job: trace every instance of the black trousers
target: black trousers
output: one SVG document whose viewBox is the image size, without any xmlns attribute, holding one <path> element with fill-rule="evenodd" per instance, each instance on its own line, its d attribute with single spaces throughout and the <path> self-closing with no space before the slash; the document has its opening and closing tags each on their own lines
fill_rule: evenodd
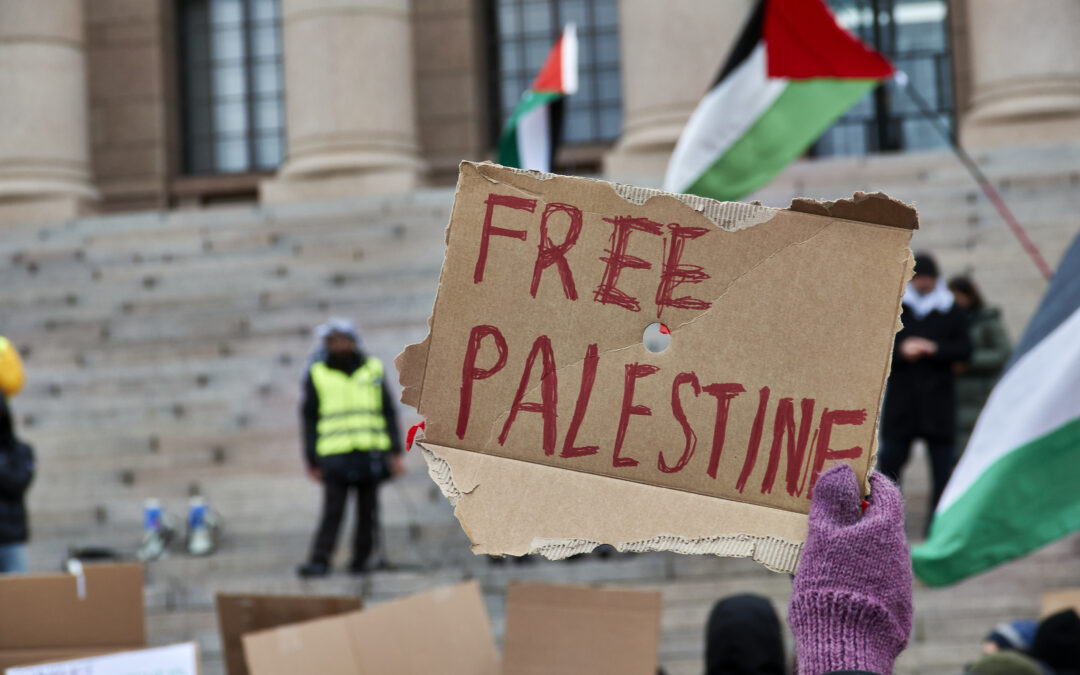
<svg viewBox="0 0 1080 675">
<path fill-rule="evenodd" d="M 927 448 L 931 467 L 932 485 L 930 496 L 929 513 L 931 517 L 951 475 L 955 462 L 954 438 L 926 438 Z M 883 437 L 879 448 L 878 459 L 878 470 L 884 475 L 899 484 L 900 473 L 909 459 L 913 438 Z"/>
<path fill-rule="evenodd" d="M 360 568 L 366 563 L 375 546 L 378 523 L 377 512 L 377 501 L 378 481 L 370 481 L 353 483 L 328 480 L 324 480 L 324 500 L 322 514 L 313 544 L 311 561 L 329 564 L 336 546 L 348 498 L 349 492 L 353 490 L 356 494 L 357 523 L 354 534 L 351 567 Z"/>
</svg>

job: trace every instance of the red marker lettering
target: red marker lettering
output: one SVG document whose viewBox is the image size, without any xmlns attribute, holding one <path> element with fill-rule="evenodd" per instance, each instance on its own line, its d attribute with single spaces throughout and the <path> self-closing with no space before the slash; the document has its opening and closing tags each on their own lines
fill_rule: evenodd
<svg viewBox="0 0 1080 675">
<path fill-rule="evenodd" d="M 650 408 L 642 405 L 633 405 L 633 398 L 636 380 L 658 372 L 660 368 L 655 365 L 632 363 L 625 365 L 625 378 L 624 393 L 621 412 L 613 454 L 613 467 L 629 467 L 638 465 L 638 461 L 632 458 L 620 456 L 621 450 L 625 437 L 629 421 L 631 415 L 651 416 L 652 412 Z"/>
<path fill-rule="evenodd" d="M 640 258 L 626 254 L 630 234 L 634 231 L 641 231 L 660 236 L 662 232 L 662 224 L 643 218 L 636 218 L 628 216 L 621 216 L 604 220 L 613 224 L 613 232 L 611 238 L 611 248 L 606 250 L 608 255 L 599 259 L 606 264 L 600 285 L 595 289 L 594 299 L 602 304 L 614 304 L 634 312 L 638 312 L 642 309 L 637 299 L 617 288 L 622 269 L 651 269 L 651 264 Z"/>
<path fill-rule="evenodd" d="M 679 373 L 673 380 L 671 398 L 671 405 L 673 414 L 683 430 L 685 441 L 684 452 L 674 466 L 669 467 L 664 458 L 662 450 L 658 456 L 658 469 L 664 473 L 674 473 L 682 470 L 692 457 L 696 447 L 697 438 L 687 420 L 679 395 L 679 387 L 683 384 L 691 384 L 696 398 L 700 395 L 701 389 L 697 376 L 694 372 Z"/>
<path fill-rule="evenodd" d="M 598 344 L 591 344 L 587 348 L 583 364 L 582 378 L 578 397 L 560 457 L 569 458 L 591 455 L 598 453 L 598 446 L 591 446 L 575 447 L 574 444 L 586 411 L 595 379 L 598 363 Z"/>
<path fill-rule="evenodd" d="M 746 457 L 743 468 L 736 483 L 736 489 L 742 492 L 746 482 L 750 475 L 755 465 L 763 429 L 765 415 L 770 394 L 769 387 L 762 387 L 759 391 L 759 403 L 749 439 Z"/>
<path fill-rule="evenodd" d="M 831 437 L 832 427 L 838 425 L 849 425 L 860 426 L 866 421 L 867 415 L 866 410 L 841 410 L 831 411 L 826 407 L 822 414 L 812 473 L 810 480 L 810 488 L 809 495 L 812 496 L 813 487 L 817 480 L 826 460 L 847 459 L 855 459 L 862 455 L 863 450 L 859 445 L 843 450 L 834 450 L 829 447 Z"/>
<path fill-rule="evenodd" d="M 546 207 L 542 216 L 540 228 L 540 241 L 530 290 L 532 297 L 536 297 L 542 273 L 545 269 L 553 264 L 557 265 L 565 296 L 571 300 L 577 300 L 577 294 L 571 270 L 565 256 L 567 252 L 577 242 L 583 223 L 583 215 L 579 209 L 569 204 L 561 203 L 550 203 Z M 549 237 L 548 222 L 551 216 L 559 212 L 568 214 L 570 222 L 566 237 L 561 244 L 555 245 Z"/>
<path fill-rule="evenodd" d="M 490 378 L 505 366 L 508 352 L 506 340 L 495 326 L 488 325 L 477 325 L 471 331 L 462 371 L 462 381 L 460 392 L 459 414 L 457 422 L 456 433 L 459 439 L 464 439 L 470 415 L 473 386 L 474 381 Z M 496 362 L 492 367 L 487 369 L 477 368 L 475 362 L 482 342 L 488 335 L 494 339 L 498 355 Z"/>
<path fill-rule="evenodd" d="M 762 485 L 762 494 L 770 494 L 777 474 L 782 447 L 785 436 L 787 441 L 786 454 L 786 485 L 788 493 L 793 496 L 801 495 L 801 487 L 798 480 L 809 440 L 809 432 L 813 423 L 815 400 L 804 398 L 801 403 L 801 416 L 797 444 L 796 441 L 793 398 L 782 398 L 779 402 L 774 422 L 773 437 L 768 465 Z"/>
<path fill-rule="evenodd" d="M 541 335 L 535 340 L 527 358 L 520 382 L 510 411 L 498 440 L 500 445 L 504 444 L 513 423 L 519 411 L 542 413 L 543 421 L 543 429 L 542 444 L 546 455 L 553 455 L 555 447 L 557 408 L 557 379 L 555 361 L 550 340 L 547 335 Z M 524 402 L 523 399 L 529 384 L 534 363 L 538 355 L 542 357 L 541 402 Z"/>
<path fill-rule="evenodd" d="M 731 400 L 746 390 L 741 384 L 733 383 L 710 384 L 702 389 L 717 400 L 712 447 L 707 472 L 710 477 L 714 479 L 717 477 L 718 466 L 724 446 L 729 408 Z"/>
<path fill-rule="evenodd" d="M 687 296 L 672 299 L 672 293 L 677 286 L 683 284 L 697 284 L 711 277 L 699 265 L 681 265 L 680 261 L 685 245 L 685 241 L 698 238 L 708 233 L 709 229 L 697 227 L 685 227 L 677 223 L 669 223 L 668 227 L 671 233 L 671 245 L 669 251 L 665 242 L 666 259 L 662 267 L 661 280 L 656 293 L 657 317 L 660 319 L 664 306 L 686 309 L 705 310 L 711 307 L 712 303 Z"/>
<path fill-rule="evenodd" d="M 513 238 L 525 241 L 527 237 L 526 231 L 495 227 L 492 223 L 495 206 L 502 206 L 534 213 L 536 205 L 536 200 L 491 193 L 486 201 L 486 211 L 483 225 L 479 252 L 474 272 L 474 284 L 480 283 L 483 279 L 489 248 L 490 236 L 497 235 Z"/>
</svg>

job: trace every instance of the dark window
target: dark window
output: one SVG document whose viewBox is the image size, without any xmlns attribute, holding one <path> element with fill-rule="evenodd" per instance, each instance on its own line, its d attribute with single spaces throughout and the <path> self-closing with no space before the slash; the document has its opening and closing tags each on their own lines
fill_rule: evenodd
<svg viewBox="0 0 1080 675">
<path fill-rule="evenodd" d="M 953 107 L 950 48 L 946 0 L 828 0 L 840 23 L 882 53 L 910 78 L 910 86 L 925 98 L 936 117 L 949 129 L 953 129 Z M 864 98 L 837 122 L 813 147 L 814 156 L 855 155 L 891 151 L 929 149 L 947 146 L 947 142 L 909 96 L 893 82 L 889 81 Z"/>
<path fill-rule="evenodd" d="M 490 0 L 492 13 L 491 79 L 492 83 L 493 119 L 499 123 L 492 131 L 495 138 L 517 105 L 524 91 L 529 87 L 566 24 L 576 23 L 579 46 L 579 85 L 577 93 L 567 98 L 562 133 L 562 143 L 573 145 L 610 142 L 620 137 L 622 120 L 617 0 Z"/>
<path fill-rule="evenodd" d="M 182 0 L 179 5 L 181 84 L 183 123 L 184 171 L 189 174 L 233 173 L 275 169 L 281 162 L 284 151 L 284 117 L 279 0 Z"/>
</svg>

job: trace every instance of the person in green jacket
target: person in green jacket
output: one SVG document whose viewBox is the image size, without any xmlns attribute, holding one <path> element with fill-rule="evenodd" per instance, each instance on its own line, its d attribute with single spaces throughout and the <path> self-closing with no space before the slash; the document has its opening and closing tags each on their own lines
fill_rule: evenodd
<svg viewBox="0 0 1080 675">
<path fill-rule="evenodd" d="M 956 305 L 964 310 L 968 322 L 973 350 L 969 361 L 957 365 L 955 388 L 957 403 L 957 417 L 956 446 L 958 453 L 963 451 L 984 405 L 1011 353 L 1011 346 L 1001 321 L 1000 308 L 987 306 L 975 284 L 968 277 L 958 276 L 949 281 L 948 288 L 953 293 Z"/>
</svg>

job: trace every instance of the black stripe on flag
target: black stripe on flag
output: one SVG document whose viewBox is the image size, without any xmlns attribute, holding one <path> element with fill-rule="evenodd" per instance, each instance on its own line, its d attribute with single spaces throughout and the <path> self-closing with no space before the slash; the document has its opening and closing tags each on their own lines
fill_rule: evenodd
<svg viewBox="0 0 1080 675">
<path fill-rule="evenodd" d="M 763 25 L 766 8 L 767 0 L 760 0 L 746 22 L 739 37 L 712 86 L 714 88 L 749 57 L 763 39 Z"/>
<path fill-rule="evenodd" d="M 1062 323 L 1080 309 L 1080 235 L 1078 235 L 1058 265 L 1057 270 L 1037 310 L 1028 325 L 1021 340 L 1014 349 L 1006 369 L 1010 369 L 1017 360 L 1043 340 Z"/>
<path fill-rule="evenodd" d="M 565 114 L 565 105 L 566 97 L 563 96 L 548 104 L 550 149 L 549 167 L 551 172 L 555 173 L 556 161 L 556 156 L 561 144 L 564 130 L 563 125 Z"/>
</svg>

